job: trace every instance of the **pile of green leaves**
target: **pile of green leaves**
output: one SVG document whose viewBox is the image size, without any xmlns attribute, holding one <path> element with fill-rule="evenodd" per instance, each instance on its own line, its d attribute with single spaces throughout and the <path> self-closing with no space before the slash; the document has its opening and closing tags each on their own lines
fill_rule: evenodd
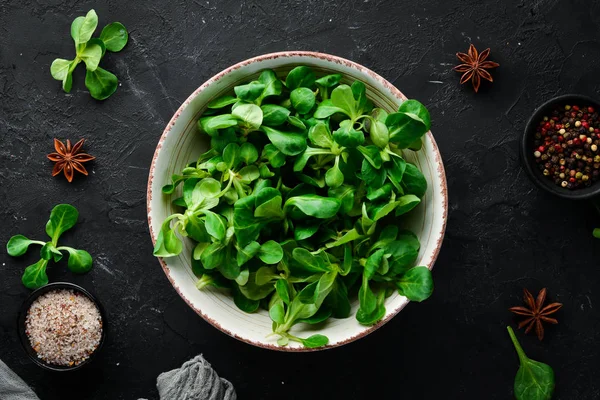
<svg viewBox="0 0 600 400">
<path fill-rule="evenodd" d="M 347 318 L 351 312 L 350 298 L 357 295 L 360 303 L 356 318 L 362 325 L 376 324 L 385 314 L 385 299 L 396 291 L 414 301 L 427 300 L 434 288 L 428 267 L 414 265 L 421 245 L 416 235 L 401 228 L 401 217 L 418 205 L 427 188 L 427 182 L 418 168 L 403 158 L 402 149 L 420 149 L 422 136 L 430 129 L 430 116 L 425 107 L 416 100 L 404 101 L 397 112 L 389 114 L 368 100 L 364 83 L 341 84 L 342 75 L 336 74 L 317 78 L 309 67 L 299 66 L 290 71 L 283 81 L 271 70 L 264 70 L 256 80 L 234 88 L 234 93 L 211 101 L 198 122 L 199 130 L 210 137 L 211 149 L 172 178 L 172 183 L 163 188 L 163 193 L 172 194 L 183 183 L 182 196 L 173 201 L 181 210 L 164 220 L 153 253 L 160 257 L 176 256 L 183 251 L 182 235 L 197 242 L 191 255 L 199 289 L 208 285 L 229 288 L 238 307 L 250 313 L 262 308 L 268 310 L 279 345 L 286 345 L 291 339 L 310 347 L 324 346 L 329 341 L 324 335 L 315 335 L 305 340 L 290 334 L 290 328 L 297 323 L 315 324 L 330 318 Z"/>
<path fill-rule="evenodd" d="M 83 61 L 86 66 L 85 84 L 93 98 L 100 100 L 106 99 L 116 91 L 119 82 L 115 75 L 99 66 L 100 61 L 104 56 L 106 51 L 115 52 L 122 51 L 128 40 L 128 32 L 120 22 L 114 22 L 104 27 L 99 38 L 91 38 L 98 25 L 98 16 L 92 8 L 85 17 L 79 16 L 71 24 L 71 36 L 75 43 L 76 56 L 73 60 L 55 59 L 50 68 L 51 73 L 54 79 L 62 81 L 62 87 L 65 92 L 70 93 L 72 86 L 72 74 L 79 63 Z"/>
<path fill-rule="evenodd" d="M 46 225 L 46 232 L 51 240 L 47 242 L 29 239 L 22 235 L 16 235 L 10 238 L 7 244 L 7 251 L 10 256 L 21 256 L 26 253 L 30 245 L 38 245 L 42 246 L 40 253 L 41 259 L 34 264 L 27 267 L 22 277 L 22 282 L 27 288 L 36 289 L 48 284 L 48 277 L 46 273 L 46 267 L 51 260 L 57 262 L 61 260 L 64 252 L 68 252 L 68 267 L 72 272 L 79 273 L 83 273 L 87 272 L 91 269 L 93 260 L 90 254 L 84 250 L 80 250 L 65 246 L 58 246 L 58 240 L 63 233 L 70 229 L 76 224 L 79 214 L 76 208 L 68 204 L 59 204 L 51 210 L 50 218 Z"/>
</svg>

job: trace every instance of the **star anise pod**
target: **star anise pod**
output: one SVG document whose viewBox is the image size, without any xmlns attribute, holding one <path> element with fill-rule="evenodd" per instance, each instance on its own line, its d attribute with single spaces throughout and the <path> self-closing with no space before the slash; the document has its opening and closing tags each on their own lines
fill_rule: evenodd
<svg viewBox="0 0 600 400">
<path fill-rule="evenodd" d="M 493 82 L 493 79 L 491 75 L 486 69 L 495 68 L 499 66 L 498 63 L 490 61 L 485 61 L 488 57 L 490 52 L 489 48 L 479 54 L 474 45 L 471 44 L 467 54 L 459 52 L 456 53 L 457 58 L 463 63 L 454 67 L 455 71 L 463 73 L 460 81 L 461 85 L 465 83 L 470 79 L 476 93 L 480 86 L 481 78 L 488 80 L 489 82 Z"/>
<path fill-rule="evenodd" d="M 536 300 L 527 289 L 524 289 L 524 300 L 527 306 L 527 307 L 518 306 L 510 308 L 509 310 L 516 314 L 526 316 L 526 319 L 519 323 L 518 327 L 519 329 L 525 326 L 527 326 L 525 333 L 529 333 L 534 327 L 539 340 L 543 340 L 544 334 L 544 329 L 542 321 L 554 324 L 559 324 L 556 319 L 550 317 L 548 316 L 558 311 L 562 306 L 562 304 L 556 302 L 544 306 L 547 291 L 545 287 L 539 293 Z"/>
<path fill-rule="evenodd" d="M 96 159 L 92 155 L 80 152 L 85 140 L 86 139 L 82 139 L 72 146 L 70 140 L 66 141 L 66 146 L 59 140 L 55 138 L 54 141 L 54 145 L 56 152 L 48 154 L 47 158 L 56 163 L 52 171 L 52 176 L 55 176 L 63 172 L 69 183 L 72 182 L 75 170 L 85 175 L 89 175 L 82 163 Z"/>
</svg>

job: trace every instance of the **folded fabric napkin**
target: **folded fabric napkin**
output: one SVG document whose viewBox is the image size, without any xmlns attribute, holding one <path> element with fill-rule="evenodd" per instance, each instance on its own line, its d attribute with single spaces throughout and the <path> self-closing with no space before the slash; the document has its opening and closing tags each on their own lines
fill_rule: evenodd
<svg viewBox="0 0 600 400">
<path fill-rule="evenodd" d="M 161 400 L 236 400 L 237 398 L 233 385 L 228 381 L 219 377 L 201 354 L 193 359 L 184 363 L 182 367 L 160 374 L 157 380 L 157 386 L 159 394 Z M 24 381 L 17 376 L 10 368 L 0 360 L 0 400 L 40 400 Z"/>
<path fill-rule="evenodd" d="M 17 375 L 4 363 L 0 359 L 0 399 L 5 400 L 40 400 L 24 381 Z"/>
<path fill-rule="evenodd" d="M 161 400 L 236 400 L 237 398 L 233 385 L 228 381 L 219 377 L 210 364 L 204 359 L 201 354 L 191 360 L 184 363 L 182 367 L 160 374 L 157 380 L 157 386 L 159 394 Z"/>
</svg>

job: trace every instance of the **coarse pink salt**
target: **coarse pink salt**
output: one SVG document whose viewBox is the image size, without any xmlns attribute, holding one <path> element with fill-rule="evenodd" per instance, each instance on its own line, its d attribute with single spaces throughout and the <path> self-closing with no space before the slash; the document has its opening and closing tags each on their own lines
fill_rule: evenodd
<svg viewBox="0 0 600 400">
<path fill-rule="evenodd" d="M 97 349 L 101 341 L 103 328 L 101 314 L 94 302 L 84 295 L 72 290 L 60 289 L 51 291 L 40 296 L 32 303 L 28 311 L 25 323 L 26 333 L 33 349 L 37 352 L 38 358 L 50 364 L 65 366 L 71 366 L 79 364 L 89 358 L 92 353 Z"/>
</svg>

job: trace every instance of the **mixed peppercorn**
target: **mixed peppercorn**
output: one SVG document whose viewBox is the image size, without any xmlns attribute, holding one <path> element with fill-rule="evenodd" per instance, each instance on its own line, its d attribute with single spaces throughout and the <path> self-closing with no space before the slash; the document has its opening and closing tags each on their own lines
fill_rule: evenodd
<svg viewBox="0 0 600 400">
<path fill-rule="evenodd" d="M 581 107 L 577 105 L 565 105 L 554 108 L 550 116 L 544 116 L 537 127 L 535 135 L 533 154 L 540 170 L 557 185 L 567 189 L 579 189 L 589 187 L 600 179 L 600 122 L 597 110 L 593 106 Z"/>
</svg>

